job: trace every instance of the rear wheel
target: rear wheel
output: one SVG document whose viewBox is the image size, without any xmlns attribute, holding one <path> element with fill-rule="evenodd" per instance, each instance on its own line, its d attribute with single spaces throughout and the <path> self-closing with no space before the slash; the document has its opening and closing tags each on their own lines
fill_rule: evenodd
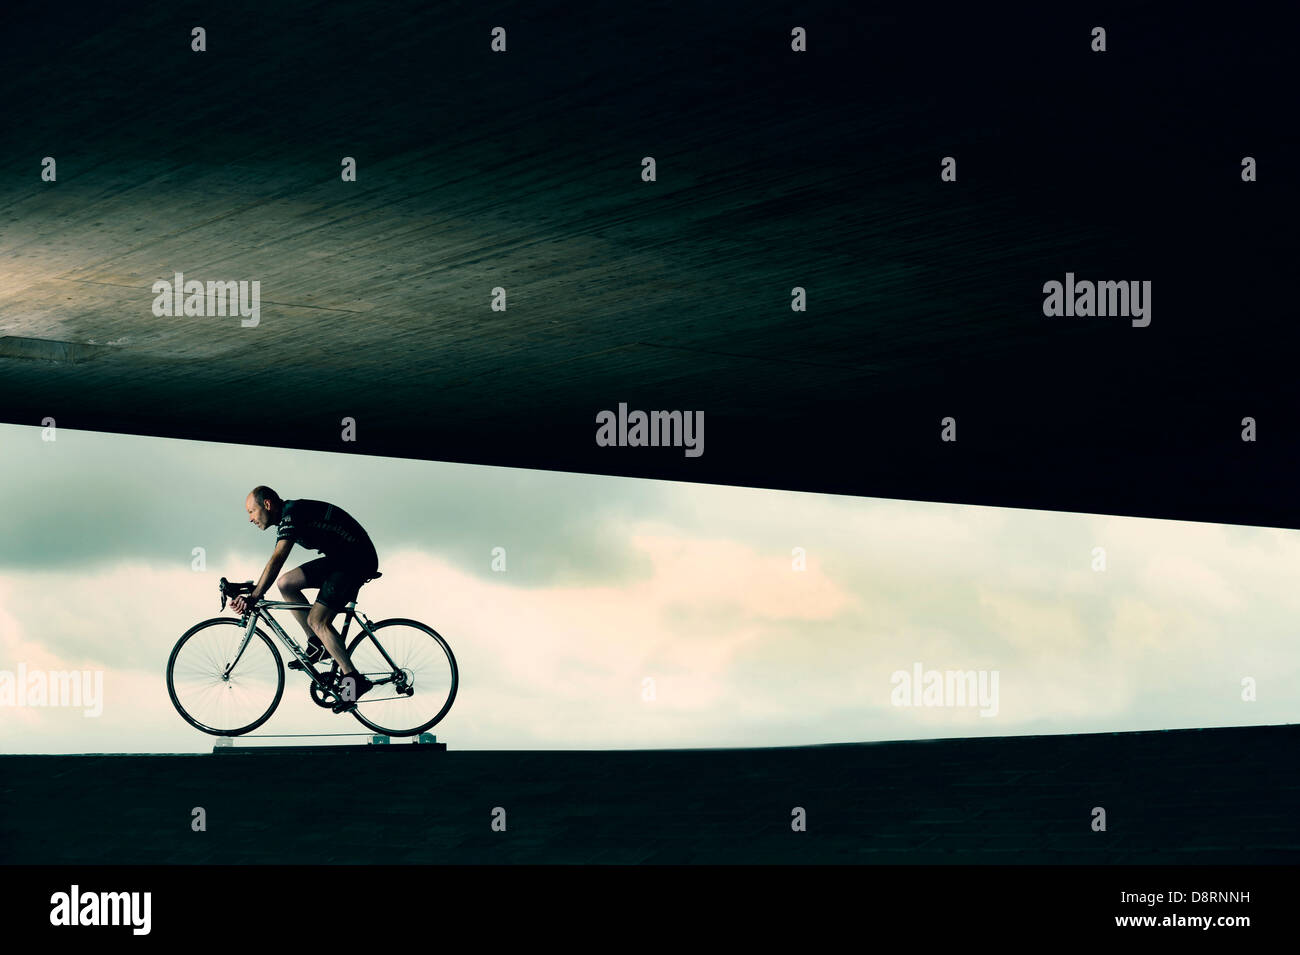
<svg viewBox="0 0 1300 955">
<path fill-rule="evenodd" d="M 203 732 L 220 736 L 235 736 L 247 733 L 260 726 L 273 714 L 283 694 L 284 670 L 280 657 L 268 636 L 257 628 L 237 661 L 235 657 L 243 640 L 246 624 L 230 618 L 213 618 L 196 625 L 178 640 L 169 658 L 166 674 L 169 695 L 178 712 L 190 724 Z"/>
<path fill-rule="evenodd" d="M 415 735 L 437 724 L 451 708 L 458 687 L 458 668 L 448 643 L 433 629 L 415 620 L 396 617 L 373 625 L 372 629 L 383 651 L 363 628 L 347 649 L 354 667 L 377 685 L 359 699 L 352 713 L 361 723 L 376 732 L 396 736 Z"/>
</svg>

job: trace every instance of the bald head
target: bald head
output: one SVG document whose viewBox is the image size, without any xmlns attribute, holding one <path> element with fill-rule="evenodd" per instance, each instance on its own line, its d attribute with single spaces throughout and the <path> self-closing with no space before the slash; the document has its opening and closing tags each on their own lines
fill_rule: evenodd
<svg viewBox="0 0 1300 955">
<path fill-rule="evenodd" d="M 272 489 L 264 485 L 260 485 L 248 493 L 245 503 L 250 522 L 255 524 L 260 529 L 264 529 L 278 521 L 283 502 L 277 493 Z"/>
</svg>

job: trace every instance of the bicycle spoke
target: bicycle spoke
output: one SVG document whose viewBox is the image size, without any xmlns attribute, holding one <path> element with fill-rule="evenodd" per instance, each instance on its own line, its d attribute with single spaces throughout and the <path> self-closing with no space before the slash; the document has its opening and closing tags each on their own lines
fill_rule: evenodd
<svg viewBox="0 0 1300 955">
<path fill-rule="evenodd" d="M 454 697 L 456 678 L 454 657 L 432 631 L 410 621 L 391 621 L 375 624 L 374 635 L 397 668 L 396 672 L 368 634 L 362 634 L 349 650 L 350 658 L 357 669 L 379 685 L 358 701 L 357 718 L 373 729 L 402 736 L 420 730 L 442 718 Z M 400 692 L 399 680 L 412 691 L 409 696 Z"/>
<path fill-rule="evenodd" d="M 168 682 L 173 701 L 184 717 L 199 728 L 215 734 L 244 732 L 265 720 L 278 702 L 282 691 L 283 673 L 275 650 L 260 632 L 253 635 L 233 671 L 225 672 L 244 639 L 244 627 L 231 620 L 208 621 L 188 633 L 178 643 L 169 662 Z"/>
</svg>

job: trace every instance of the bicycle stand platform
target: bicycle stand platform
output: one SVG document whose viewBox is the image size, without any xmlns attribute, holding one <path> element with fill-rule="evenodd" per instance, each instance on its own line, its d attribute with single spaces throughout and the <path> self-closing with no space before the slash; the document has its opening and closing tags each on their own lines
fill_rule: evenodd
<svg viewBox="0 0 1300 955">
<path fill-rule="evenodd" d="M 212 754 L 249 754 L 253 753 L 302 755 L 316 751 L 336 752 L 342 750 L 359 751 L 416 752 L 446 752 L 447 743 L 439 743 L 433 734 L 423 733 L 409 743 L 393 745 L 391 736 L 361 733 L 357 734 L 252 734 L 242 737 L 219 737 L 213 747 Z M 354 743 L 307 745 L 267 745 L 235 746 L 236 739 L 293 738 L 318 739 L 338 736 L 365 737 L 366 745 Z"/>
</svg>

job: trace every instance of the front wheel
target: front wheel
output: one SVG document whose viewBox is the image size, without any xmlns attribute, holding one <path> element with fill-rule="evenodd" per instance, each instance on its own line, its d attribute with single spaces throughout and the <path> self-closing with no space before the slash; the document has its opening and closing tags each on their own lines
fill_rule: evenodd
<svg viewBox="0 0 1300 955">
<path fill-rule="evenodd" d="M 283 664 L 269 637 L 258 628 L 237 660 L 246 625 L 232 618 L 213 618 L 198 624 L 182 636 L 174 647 L 167 665 L 166 677 L 169 695 L 178 712 L 190 724 L 203 732 L 219 736 L 235 736 L 247 733 L 262 725 L 274 712 L 282 697 L 285 677 Z"/>
<path fill-rule="evenodd" d="M 374 639 L 363 629 L 347 649 L 354 668 L 376 684 L 372 689 L 359 699 L 353 713 L 357 720 L 375 732 L 395 736 L 416 735 L 438 723 L 453 705 L 458 685 L 458 668 L 448 643 L 433 629 L 415 620 L 396 617 L 373 625 Z"/>
</svg>

